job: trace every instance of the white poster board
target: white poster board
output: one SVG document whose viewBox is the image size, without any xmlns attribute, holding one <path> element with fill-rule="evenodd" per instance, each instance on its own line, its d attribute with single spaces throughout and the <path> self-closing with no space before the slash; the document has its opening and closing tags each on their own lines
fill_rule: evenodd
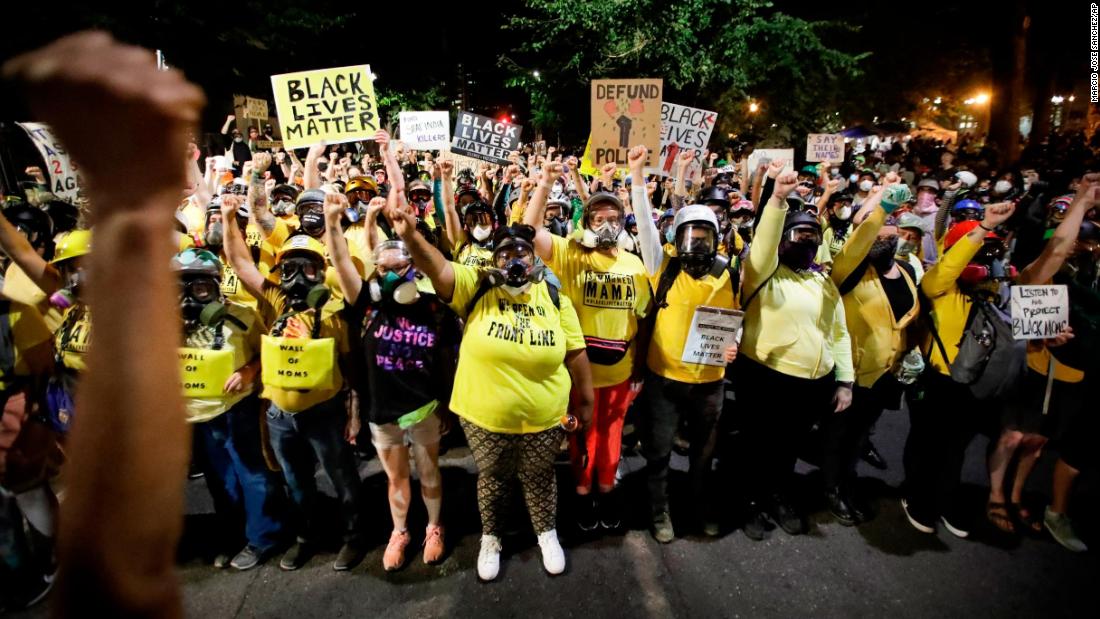
<svg viewBox="0 0 1100 619">
<path fill-rule="evenodd" d="M 737 333 L 741 326 L 743 315 L 743 311 L 704 306 L 698 306 L 695 311 L 681 358 L 682 362 L 714 366 L 726 366 L 725 350 L 735 342 Z"/>
<path fill-rule="evenodd" d="M 449 113 L 445 111 L 419 111 L 415 112 L 400 112 L 399 116 L 400 134 L 401 141 L 413 150 L 444 150 L 449 148 L 450 142 L 450 126 Z"/>
<path fill-rule="evenodd" d="M 766 163 L 777 159 L 781 159 L 785 160 L 786 164 L 782 171 L 793 170 L 794 148 L 786 149 L 756 149 L 749 155 L 748 162 L 749 167 L 748 172 L 750 180 L 762 162 Z"/>
<path fill-rule="evenodd" d="M 661 148 L 656 167 L 645 169 L 646 174 L 657 174 L 665 177 L 674 175 L 678 167 L 678 159 L 683 151 L 693 152 L 694 160 L 687 169 L 686 178 L 695 178 L 702 165 L 703 153 L 706 149 L 718 117 L 716 112 L 666 102 L 662 102 L 661 117 Z"/>
<path fill-rule="evenodd" d="M 1068 288 L 1064 285 L 1037 286 L 1030 285 L 1011 286 L 1011 313 L 1013 337 L 1018 340 L 1046 339 L 1057 336 L 1069 322 Z"/>
<path fill-rule="evenodd" d="M 44 159 L 47 167 L 45 172 L 49 179 L 50 191 L 61 199 L 72 202 L 77 198 L 79 190 L 79 182 L 76 165 L 71 159 L 62 145 L 52 134 L 47 124 L 34 122 L 22 122 L 17 124 L 24 129 Z"/>
</svg>

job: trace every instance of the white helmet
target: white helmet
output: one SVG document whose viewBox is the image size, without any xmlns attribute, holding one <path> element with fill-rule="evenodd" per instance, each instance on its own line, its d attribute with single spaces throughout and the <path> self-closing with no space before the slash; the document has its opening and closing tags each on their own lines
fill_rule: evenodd
<svg viewBox="0 0 1100 619">
<path fill-rule="evenodd" d="M 673 225 L 673 230 L 678 230 L 682 224 L 693 222 L 708 223 L 713 226 L 716 232 L 719 230 L 717 218 L 709 206 L 698 204 L 692 204 L 684 207 L 677 212 L 674 218 Z"/>
</svg>

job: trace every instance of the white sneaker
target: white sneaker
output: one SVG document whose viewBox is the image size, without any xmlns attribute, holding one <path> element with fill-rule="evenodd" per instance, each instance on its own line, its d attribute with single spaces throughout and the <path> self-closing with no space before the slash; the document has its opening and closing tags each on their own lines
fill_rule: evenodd
<svg viewBox="0 0 1100 619">
<path fill-rule="evenodd" d="M 484 581 L 492 581 L 499 575 L 500 563 L 501 543 L 498 537 L 491 535 L 482 535 L 481 544 L 478 559 L 478 577 Z"/>
<path fill-rule="evenodd" d="M 557 575 L 563 572 L 566 564 L 564 552 L 557 538 L 556 530 L 550 530 L 538 535 L 538 543 L 541 548 L 544 568 L 550 575 Z"/>
</svg>

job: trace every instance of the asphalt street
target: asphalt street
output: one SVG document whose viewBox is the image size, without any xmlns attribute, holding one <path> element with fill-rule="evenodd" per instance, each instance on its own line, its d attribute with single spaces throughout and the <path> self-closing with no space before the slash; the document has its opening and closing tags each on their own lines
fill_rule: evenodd
<svg viewBox="0 0 1100 619">
<path fill-rule="evenodd" d="M 647 531 L 644 485 L 640 477 L 641 459 L 634 455 L 625 460 L 623 487 L 629 500 L 627 532 L 599 537 L 582 536 L 572 526 L 567 502 L 561 501 L 559 524 L 569 564 L 566 574 L 551 578 L 542 569 L 538 548 L 523 518 L 516 518 L 516 534 L 505 539 L 502 572 L 497 582 L 480 584 L 475 576 L 479 534 L 473 462 L 465 448 L 450 449 L 443 458 L 448 555 L 439 566 L 426 566 L 414 552 L 402 572 L 385 573 L 380 561 L 391 526 L 385 498 L 385 478 L 375 460 L 362 464 L 369 500 L 371 550 L 361 565 L 347 574 L 331 570 L 337 540 L 299 572 L 281 572 L 275 559 L 247 573 L 214 569 L 210 563 L 211 504 L 202 479 L 189 482 L 187 527 L 180 553 L 179 575 L 185 590 L 186 615 L 208 619 L 226 617 L 652 617 L 1030 617 L 1095 616 L 1100 562 L 1095 551 L 1075 556 L 1047 537 L 1007 538 L 980 524 L 987 489 L 984 438 L 971 444 L 964 473 L 966 495 L 978 522 L 971 540 L 959 540 L 942 529 L 935 535 L 920 534 L 908 525 L 898 503 L 896 490 L 902 479 L 901 453 L 909 423 L 904 412 L 887 412 L 879 423 L 874 441 L 890 465 L 882 472 L 861 464 L 862 489 L 873 497 L 878 518 L 858 527 L 841 527 L 822 507 L 817 470 L 801 461 L 798 468 L 806 506 L 814 512 L 810 533 L 794 538 L 778 530 L 765 542 L 750 542 L 729 519 L 721 538 L 682 536 L 666 546 L 656 543 Z M 1085 477 L 1079 485 L 1073 514 L 1093 548 L 1100 547 L 1100 502 L 1095 480 Z M 1032 499 L 1040 510 L 1048 491 L 1054 453 L 1046 453 L 1032 479 Z M 410 514 L 415 548 L 426 518 L 420 505 Z M 569 488 L 568 471 L 560 466 L 560 488 Z M 16 616 L 46 616 L 40 608 Z M 723 487 L 723 496 L 735 496 L 735 487 Z M 673 516 L 676 521 L 678 495 L 673 493 Z M 676 458 L 674 468 L 684 469 L 683 458 Z M 673 485 L 687 481 L 674 473 Z"/>
</svg>

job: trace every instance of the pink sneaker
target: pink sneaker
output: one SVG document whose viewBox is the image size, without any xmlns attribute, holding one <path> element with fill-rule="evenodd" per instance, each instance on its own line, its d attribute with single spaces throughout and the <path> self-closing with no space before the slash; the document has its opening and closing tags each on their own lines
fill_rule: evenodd
<svg viewBox="0 0 1100 619">
<path fill-rule="evenodd" d="M 426 536 L 424 542 L 424 546 L 423 561 L 427 564 L 433 564 L 439 561 L 443 556 L 445 550 L 444 541 L 444 530 L 442 526 L 438 525 L 429 525 L 426 530 Z"/>
<path fill-rule="evenodd" d="M 395 571 L 399 569 L 404 565 L 405 559 L 404 552 L 406 547 L 410 541 L 410 534 L 406 531 L 393 531 L 383 556 L 383 566 L 386 571 Z"/>
</svg>

